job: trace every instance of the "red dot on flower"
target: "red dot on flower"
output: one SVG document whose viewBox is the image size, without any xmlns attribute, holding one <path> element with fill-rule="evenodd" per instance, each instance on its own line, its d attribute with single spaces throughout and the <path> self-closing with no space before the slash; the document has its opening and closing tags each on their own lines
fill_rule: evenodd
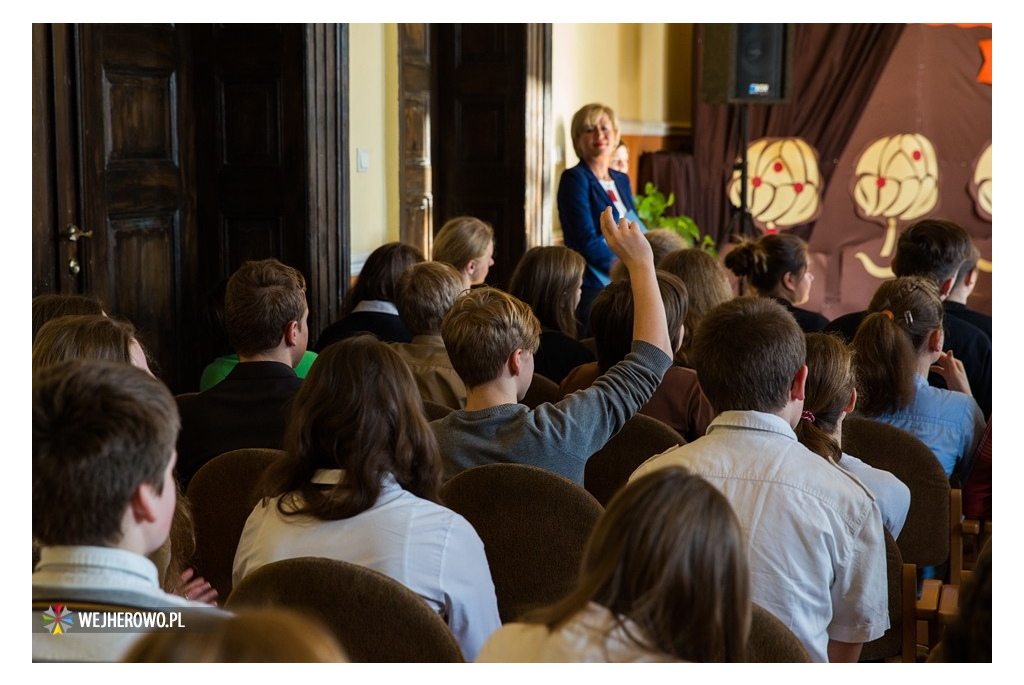
<svg viewBox="0 0 1024 685">
<path fill-rule="evenodd" d="M 876 184 L 878 188 L 881 188 L 885 186 L 886 182 L 885 178 L 881 177 L 880 177 L 876 180 Z"/>
<path fill-rule="evenodd" d="M 775 162 L 773 166 L 773 170 L 776 172 L 781 172 L 783 169 L 783 164 L 780 162 Z"/>
<path fill-rule="evenodd" d="M 798 183 L 794 183 L 793 188 L 796 193 L 801 193 L 804 187 L 802 183 L 796 182 Z"/>
<path fill-rule="evenodd" d="M 762 184 L 762 181 L 760 177 L 754 177 L 751 182 L 753 187 L 757 188 L 758 187 Z"/>
<path fill-rule="evenodd" d="M 919 161 L 921 159 L 922 155 L 921 151 L 915 150 L 912 154 L 912 156 L 915 161 Z"/>
</svg>

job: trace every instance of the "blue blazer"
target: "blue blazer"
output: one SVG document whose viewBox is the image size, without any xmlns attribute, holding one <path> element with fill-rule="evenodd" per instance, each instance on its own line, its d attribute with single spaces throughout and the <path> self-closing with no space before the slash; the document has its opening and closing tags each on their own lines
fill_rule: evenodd
<svg viewBox="0 0 1024 685">
<path fill-rule="evenodd" d="M 599 216 L 607 207 L 612 205 L 614 221 L 619 222 L 619 214 L 599 180 L 583 161 L 562 173 L 557 194 L 557 206 L 566 246 L 582 254 L 588 264 L 583 279 L 583 288 L 601 289 L 610 282 L 609 272 L 616 257 L 607 244 L 600 230 Z M 609 172 L 627 212 L 635 210 L 629 178 L 626 174 L 610 169 Z M 643 224 L 637 219 L 643 229 Z"/>
</svg>

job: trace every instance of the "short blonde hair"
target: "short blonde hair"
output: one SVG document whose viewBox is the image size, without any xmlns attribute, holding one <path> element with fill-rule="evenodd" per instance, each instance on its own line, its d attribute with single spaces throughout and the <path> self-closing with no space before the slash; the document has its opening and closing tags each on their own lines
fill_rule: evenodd
<svg viewBox="0 0 1024 685">
<path fill-rule="evenodd" d="M 448 220 L 434 237 L 433 252 L 433 260 L 452 264 L 461 274 L 468 263 L 483 257 L 494 236 L 492 227 L 487 223 L 475 217 L 469 216 L 459 216 Z"/>
<path fill-rule="evenodd" d="M 620 137 L 620 126 L 614 112 L 610 107 L 597 103 L 591 103 L 584 106 L 573 115 L 570 132 L 573 148 L 577 156 L 582 159 L 579 147 L 579 140 L 587 126 L 595 125 L 603 115 L 607 115 L 611 122 L 615 138 L 614 145 L 618 144 Z"/>
<path fill-rule="evenodd" d="M 413 335 L 439 335 L 442 319 L 464 290 L 463 277 L 451 264 L 433 261 L 415 264 L 407 269 L 399 279 L 396 289 L 396 305 L 401 319 Z"/>
<path fill-rule="evenodd" d="M 489 286 L 472 290 L 458 300 L 449 310 L 442 323 L 441 332 L 448 355 L 454 368 L 469 389 L 496 379 L 509 356 L 518 348 L 534 353 L 538 349 L 541 326 L 529 305 L 501 290 Z"/>
</svg>

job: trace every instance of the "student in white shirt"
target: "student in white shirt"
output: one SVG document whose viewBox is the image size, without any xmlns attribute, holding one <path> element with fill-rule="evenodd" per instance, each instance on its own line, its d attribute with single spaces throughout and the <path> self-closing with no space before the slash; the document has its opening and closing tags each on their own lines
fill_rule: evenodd
<svg viewBox="0 0 1024 685">
<path fill-rule="evenodd" d="M 388 345 L 371 336 L 357 336 L 331 345 L 319 356 L 295 399 L 285 444 L 287 455 L 267 473 L 267 498 L 256 506 L 246 523 L 235 556 L 233 578 L 235 585 L 260 566 L 284 559 L 313 556 L 343 560 L 382 572 L 415 591 L 447 621 L 468 660 L 472 660 L 485 640 L 500 624 L 494 588 L 482 542 L 470 524 L 462 517 L 437 503 L 442 470 L 436 439 L 424 417 L 418 391 L 407 365 Z"/>
</svg>

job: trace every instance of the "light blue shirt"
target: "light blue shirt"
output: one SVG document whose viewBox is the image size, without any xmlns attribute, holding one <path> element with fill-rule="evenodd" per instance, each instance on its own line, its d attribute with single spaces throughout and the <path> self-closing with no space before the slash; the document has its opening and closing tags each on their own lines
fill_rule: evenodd
<svg viewBox="0 0 1024 685">
<path fill-rule="evenodd" d="M 915 374 L 915 396 L 908 406 L 898 411 L 885 413 L 873 418 L 909 432 L 927 445 L 937 457 L 949 477 L 961 459 L 975 451 L 985 428 L 985 419 L 976 401 L 970 396 L 963 393 L 930 386 L 925 377 Z"/>
</svg>

